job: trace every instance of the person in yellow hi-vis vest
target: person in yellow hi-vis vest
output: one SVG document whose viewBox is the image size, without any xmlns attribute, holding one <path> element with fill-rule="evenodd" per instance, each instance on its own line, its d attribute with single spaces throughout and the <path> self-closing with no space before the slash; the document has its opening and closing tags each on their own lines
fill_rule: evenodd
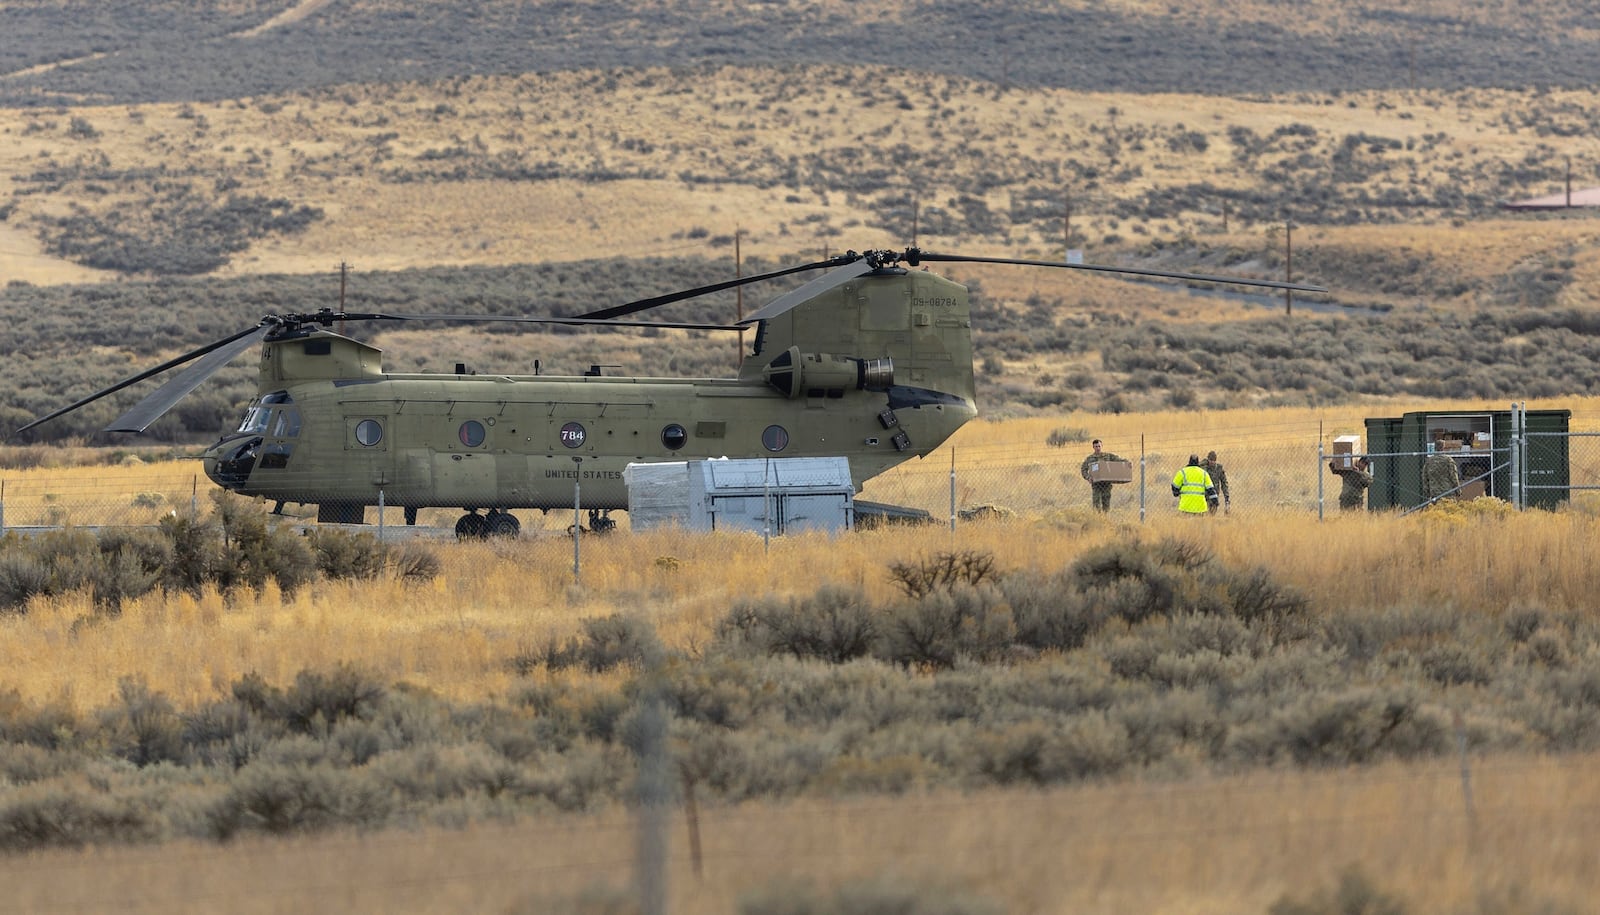
<svg viewBox="0 0 1600 915">
<path fill-rule="evenodd" d="M 1208 499 L 1216 495 L 1215 486 L 1208 472 L 1201 465 L 1199 455 L 1190 455 L 1188 465 L 1179 470 L 1172 481 L 1172 494 L 1179 499 L 1178 505 L 1179 511 L 1191 517 L 1205 516 L 1208 512 Z"/>
</svg>

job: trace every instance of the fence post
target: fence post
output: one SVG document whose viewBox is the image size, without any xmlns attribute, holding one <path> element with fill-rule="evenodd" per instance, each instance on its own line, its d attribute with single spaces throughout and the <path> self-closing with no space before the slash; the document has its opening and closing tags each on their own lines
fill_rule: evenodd
<svg viewBox="0 0 1600 915">
<path fill-rule="evenodd" d="M 1321 471 L 1325 457 L 1324 443 L 1321 435 L 1319 434 L 1316 469 L 1317 487 L 1318 496 L 1317 501 L 1317 512 L 1319 522 L 1325 520 L 1325 481 Z"/>
<path fill-rule="evenodd" d="M 581 584 L 580 544 L 581 524 L 580 512 L 581 506 L 581 465 L 583 458 L 575 455 L 573 459 L 577 468 L 574 479 L 574 512 L 573 535 L 574 560 L 573 564 L 574 584 Z"/>
<path fill-rule="evenodd" d="M 1140 524 L 1144 523 L 1146 519 L 1146 461 L 1145 436 L 1141 433 L 1140 440 L 1140 480 L 1139 513 Z"/>
<path fill-rule="evenodd" d="M 1509 439 L 1509 452 L 1510 501 L 1516 511 L 1522 510 L 1522 494 L 1520 472 L 1521 467 L 1519 420 L 1518 404 L 1514 402 L 1510 406 L 1510 419 L 1511 427 Z"/>
<path fill-rule="evenodd" d="M 378 492 L 377 514 L 378 526 L 378 536 L 377 538 L 380 543 L 384 542 L 385 536 L 385 494 L 384 490 L 380 488 Z"/>
<path fill-rule="evenodd" d="M 956 529 L 957 511 L 957 479 L 955 457 L 955 448 L 951 447 L 951 461 L 949 479 L 950 511 L 949 520 L 950 532 L 954 533 Z"/>
<path fill-rule="evenodd" d="M 5 530 L 4 517 L 4 481 L 0 479 L 0 534 L 3 534 Z"/>
</svg>

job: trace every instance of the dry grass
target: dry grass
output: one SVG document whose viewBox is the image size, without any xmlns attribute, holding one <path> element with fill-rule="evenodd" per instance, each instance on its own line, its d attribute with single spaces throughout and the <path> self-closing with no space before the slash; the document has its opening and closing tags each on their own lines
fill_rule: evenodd
<svg viewBox="0 0 1600 915">
<path fill-rule="evenodd" d="M 955 886 L 1021 913 L 1098 912 L 1107 915 L 1217 915 L 1261 913 L 1286 896 L 1303 902 L 1353 870 L 1415 912 L 1588 911 L 1600 885 L 1591 861 L 1600 782 L 1593 757 L 1475 760 L 1469 773 L 1474 819 L 1468 818 L 1460 770 L 1455 762 L 1378 766 L 1356 771 L 1267 773 L 1194 779 L 1179 784 L 1123 783 L 1029 792 L 942 793 L 885 799 L 754 804 L 702 810 L 703 874 L 694 875 L 683 819 L 668 822 L 667 911 L 732 915 L 742 894 L 789 880 L 826 887 L 888 873 L 922 886 Z M 0 860 L 10 905 L 21 911 L 211 912 L 221 904 L 234 913 L 546 912 L 594 887 L 627 887 L 637 839 L 635 825 L 623 811 L 502 826 L 204 845 L 56 852 Z"/>
</svg>

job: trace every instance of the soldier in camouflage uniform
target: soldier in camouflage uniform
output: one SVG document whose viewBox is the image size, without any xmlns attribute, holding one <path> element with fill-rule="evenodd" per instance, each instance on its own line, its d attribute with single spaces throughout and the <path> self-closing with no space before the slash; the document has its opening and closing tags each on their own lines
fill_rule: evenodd
<svg viewBox="0 0 1600 915">
<path fill-rule="evenodd" d="M 1080 466 L 1080 474 L 1085 480 L 1089 479 L 1089 471 L 1092 464 L 1103 461 L 1124 461 L 1125 459 L 1114 453 L 1103 451 L 1101 440 L 1095 438 L 1092 442 L 1093 452 L 1083 460 Z M 1091 481 L 1093 507 L 1099 512 L 1109 512 L 1111 500 L 1113 483 L 1101 481 Z"/>
<path fill-rule="evenodd" d="M 1460 484 L 1459 470 L 1454 459 L 1447 452 L 1437 451 L 1426 459 L 1423 469 L 1422 478 L 1425 501 L 1432 501 L 1459 488 Z"/>
<path fill-rule="evenodd" d="M 1342 510 L 1350 510 L 1360 508 L 1365 498 L 1365 493 L 1373 480 L 1373 476 L 1369 470 L 1369 461 L 1364 456 L 1356 459 L 1353 468 L 1344 468 L 1336 461 L 1330 463 L 1330 469 L 1342 478 L 1342 486 L 1339 498 L 1339 505 Z"/>
<path fill-rule="evenodd" d="M 1224 513 L 1229 510 L 1231 503 L 1230 491 L 1224 466 L 1217 460 L 1217 452 L 1213 450 L 1208 453 L 1205 460 L 1199 465 L 1206 470 L 1214 483 L 1216 494 L 1208 498 L 1208 509 L 1212 512 L 1217 511 L 1219 500 Z"/>
</svg>

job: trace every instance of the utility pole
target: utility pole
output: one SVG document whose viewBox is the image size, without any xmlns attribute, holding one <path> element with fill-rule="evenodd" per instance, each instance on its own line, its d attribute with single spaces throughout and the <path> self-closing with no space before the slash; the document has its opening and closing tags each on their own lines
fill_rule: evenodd
<svg viewBox="0 0 1600 915">
<path fill-rule="evenodd" d="M 1286 219 L 1285 224 L 1285 255 L 1286 259 L 1285 274 L 1285 282 L 1292 282 L 1292 231 L 1293 225 L 1292 220 Z M 1293 289 L 1285 289 L 1286 315 L 1292 315 Z"/>
<path fill-rule="evenodd" d="M 1071 242 L 1071 229 L 1072 203 L 1070 190 L 1063 193 L 1064 207 L 1064 260 L 1070 260 Z"/>
<path fill-rule="evenodd" d="M 742 279 L 742 256 L 741 252 L 742 228 L 736 226 L 735 241 L 735 279 Z M 736 339 L 736 367 L 741 367 L 744 356 L 744 332 L 741 328 Z M 742 322 L 743 316 L 743 286 L 736 286 L 736 297 L 738 322 Z"/>
<path fill-rule="evenodd" d="M 339 293 L 339 310 L 341 313 L 345 310 L 347 279 L 349 267 L 347 262 L 341 261 L 339 265 L 339 274 L 340 278 Z M 341 318 L 338 331 L 342 334 L 345 332 L 345 322 Z"/>
</svg>

